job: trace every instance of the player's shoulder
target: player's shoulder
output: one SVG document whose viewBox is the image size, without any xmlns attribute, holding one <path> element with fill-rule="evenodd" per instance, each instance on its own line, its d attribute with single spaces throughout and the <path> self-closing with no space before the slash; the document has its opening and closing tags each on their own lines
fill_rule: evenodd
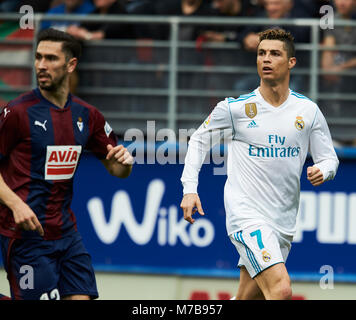
<svg viewBox="0 0 356 320">
<path fill-rule="evenodd" d="M 89 109 L 89 111 L 93 112 L 97 112 L 98 110 L 95 106 L 91 104 L 79 97 L 75 95 L 71 95 L 72 106 L 78 107 L 77 106 L 84 108 Z"/>
<path fill-rule="evenodd" d="M 88 114 L 88 118 L 91 123 L 101 123 L 105 121 L 104 116 L 99 110 L 98 108 L 84 100 L 75 95 L 71 95 L 71 107 L 73 111 L 75 110 L 81 112 L 84 110 L 87 110 L 84 112 Z"/>
<path fill-rule="evenodd" d="M 225 99 L 226 103 L 227 103 L 232 106 L 236 106 L 241 105 L 248 102 L 252 99 L 252 100 L 256 98 L 256 90 L 253 91 L 249 93 L 240 95 L 236 98 L 230 97 Z"/>
<path fill-rule="evenodd" d="M 299 109 L 312 117 L 314 117 L 316 113 L 319 108 L 317 104 L 309 98 L 306 96 L 300 93 L 299 93 L 292 90 L 291 89 L 290 96 L 291 97 L 294 107 L 300 108 Z"/>
<path fill-rule="evenodd" d="M 10 100 L 4 108 L 7 108 L 17 112 L 17 110 L 21 111 L 25 108 L 26 108 L 38 103 L 40 101 L 33 90 L 24 93 L 12 100 Z"/>
<path fill-rule="evenodd" d="M 314 107 L 317 106 L 315 102 L 314 102 L 308 97 L 304 95 L 293 90 L 290 90 L 290 94 L 291 98 L 297 101 L 300 103 L 307 105 L 314 106 Z"/>
<path fill-rule="evenodd" d="M 225 104 L 230 113 L 237 117 L 241 116 L 246 108 L 246 105 L 252 103 L 256 104 L 257 100 L 256 90 L 253 91 L 249 93 L 240 95 L 236 98 L 230 97 L 225 99 Z"/>
</svg>

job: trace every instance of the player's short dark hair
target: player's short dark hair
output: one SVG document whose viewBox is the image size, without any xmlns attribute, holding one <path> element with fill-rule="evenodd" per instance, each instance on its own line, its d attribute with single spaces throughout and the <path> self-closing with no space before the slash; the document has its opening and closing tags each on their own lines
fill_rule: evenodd
<svg viewBox="0 0 356 320">
<path fill-rule="evenodd" d="M 259 33 L 259 38 L 260 42 L 263 40 L 278 40 L 283 42 L 284 43 L 284 47 L 287 52 L 287 54 L 288 58 L 295 57 L 295 52 L 294 39 L 293 35 L 289 32 L 288 32 L 283 29 L 279 28 L 274 28 L 276 29 L 268 29 Z"/>
<path fill-rule="evenodd" d="M 47 28 L 49 29 L 44 29 L 39 32 L 37 38 L 37 46 L 41 41 L 45 41 L 62 42 L 62 49 L 65 54 L 67 58 L 80 58 L 82 51 L 82 47 L 80 42 L 75 38 L 71 35 L 65 32 L 51 28 Z"/>
</svg>

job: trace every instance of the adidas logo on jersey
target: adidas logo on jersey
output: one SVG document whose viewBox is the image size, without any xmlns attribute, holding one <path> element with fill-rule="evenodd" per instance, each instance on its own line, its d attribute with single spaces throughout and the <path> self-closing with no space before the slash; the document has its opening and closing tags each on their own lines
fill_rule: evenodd
<svg viewBox="0 0 356 320">
<path fill-rule="evenodd" d="M 252 120 L 248 125 L 247 128 L 255 128 L 259 127 L 255 121 L 256 120 Z"/>
</svg>

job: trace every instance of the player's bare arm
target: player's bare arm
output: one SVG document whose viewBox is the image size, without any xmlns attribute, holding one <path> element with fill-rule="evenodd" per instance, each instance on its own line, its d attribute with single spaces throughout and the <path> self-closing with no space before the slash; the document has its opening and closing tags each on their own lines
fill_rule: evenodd
<svg viewBox="0 0 356 320">
<path fill-rule="evenodd" d="M 102 162 L 110 174 L 120 178 L 125 178 L 129 176 L 132 170 L 132 166 L 134 162 L 133 158 L 129 152 L 123 145 L 120 145 L 113 147 L 110 143 L 107 147 L 108 152 L 105 160 L 102 160 Z"/>
<path fill-rule="evenodd" d="M 0 202 L 4 204 L 12 210 L 13 214 L 15 223 L 21 228 L 25 230 L 29 230 L 36 231 L 42 236 L 44 235 L 44 231 L 36 215 L 29 206 L 16 195 L 7 185 L 3 179 L 0 173 Z"/>
<path fill-rule="evenodd" d="M 323 173 L 322 173 L 320 169 L 314 166 L 307 168 L 307 178 L 313 186 L 317 186 L 321 185 L 324 181 Z"/>
<path fill-rule="evenodd" d="M 200 199 L 198 195 L 199 194 L 191 193 L 187 193 L 189 194 L 185 194 L 181 202 L 180 207 L 182 208 L 184 215 L 184 219 L 190 223 L 192 224 L 196 221 L 195 220 L 192 216 L 193 216 L 196 211 L 197 213 L 197 210 L 200 215 L 205 215 L 204 211 L 203 211 Z"/>
</svg>

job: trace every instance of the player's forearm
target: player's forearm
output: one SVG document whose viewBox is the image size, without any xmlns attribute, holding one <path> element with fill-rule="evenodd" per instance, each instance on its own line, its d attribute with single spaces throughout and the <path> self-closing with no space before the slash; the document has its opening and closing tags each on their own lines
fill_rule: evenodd
<svg viewBox="0 0 356 320">
<path fill-rule="evenodd" d="M 185 164 L 181 179 L 184 194 L 191 193 L 197 193 L 198 179 L 199 173 L 207 154 L 218 139 L 215 139 L 220 136 L 219 131 L 213 132 L 201 126 L 192 136 L 190 139 L 188 148 L 187 153 L 185 159 Z"/>
<path fill-rule="evenodd" d="M 181 179 L 183 187 L 183 194 L 192 193 L 197 193 L 198 182 L 198 178 L 200 170 L 206 156 L 206 152 L 202 151 L 202 148 L 198 149 L 192 146 L 189 146 L 185 160 L 185 164 Z"/>
<path fill-rule="evenodd" d="M 2 175 L 0 173 L 0 202 L 8 207 L 12 210 L 20 203 L 23 202 L 19 196 L 9 188 L 9 187 L 3 179 Z"/>
</svg>

